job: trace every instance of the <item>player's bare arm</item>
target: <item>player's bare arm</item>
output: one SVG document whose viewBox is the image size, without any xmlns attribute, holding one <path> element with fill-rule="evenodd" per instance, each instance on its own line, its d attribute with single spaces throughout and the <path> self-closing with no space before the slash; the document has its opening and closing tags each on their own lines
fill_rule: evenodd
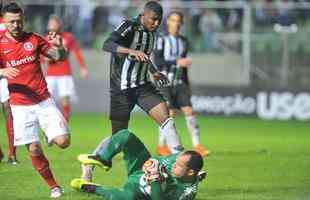
<svg viewBox="0 0 310 200">
<path fill-rule="evenodd" d="M 18 77 L 19 71 L 19 70 L 15 68 L 11 67 L 6 68 L 0 69 L 0 78 L 5 77 L 12 79 L 14 79 L 17 75 Z"/>
<path fill-rule="evenodd" d="M 54 46 L 48 50 L 46 57 L 47 55 L 47 57 L 57 61 L 65 59 L 67 56 L 67 52 L 64 47 L 63 45 L 61 36 L 59 35 L 55 32 L 50 32 L 48 36 L 48 42 Z"/>
<path fill-rule="evenodd" d="M 146 62 L 149 58 L 147 54 L 146 54 L 142 51 L 132 49 L 120 46 L 118 46 L 117 49 L 117 53 L 126 54 L 128 54 L 131 58 L 136 60 L 140 62 Z"/>
</svg>

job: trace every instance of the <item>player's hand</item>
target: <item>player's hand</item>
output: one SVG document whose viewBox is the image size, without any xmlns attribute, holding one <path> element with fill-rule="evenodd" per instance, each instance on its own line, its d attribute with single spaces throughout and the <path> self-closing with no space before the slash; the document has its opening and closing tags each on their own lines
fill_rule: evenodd
<svg viewBox="0 0 310 200">
<path fill-rule="evenodd" d="M 144 177 L 148 183 L 150 183 L 154 181 L 160 181 L 163 177 L 163 175 L 162 175 L 164 172 L 162 165 L 160 164 L 158 160 L 152 158 L 148 160 L 143 164 L 142 170 L 144 173 Z"/>
<path fill-rule="evenodd" d="M 49 32 L 48 37 L 48 42 L 53 45 L 57 47 L 59 47 L 63 46 L 62 37 L 58 34 L 55 32 Z"/>
<path fill-rule="evenodd" d="M 181 58 L 177 59 L 177 65 L 178 65 L 185 68 L 190 67 L 188 66 L 192 65 L 192 60 L 189 58 Z"/>
<path fill-rule="evenodd" d="M 87 69 L 85 68 L 83 68 L 80 70 L 80 74 L 81 78 L 86 79 L 88 78 L 89 74 Z"/>
<path fill-rule="evenodd" d="M 0 75 L 8 78 L 13 79 L 17 76 L 18 76 L 19 72 L 19 70 L 15 68 L 11 67 L 6 68 L 0 70 Z"/>
<path fill-rule="evenodd" d="M 153 73 L 153 75 L 154 81 L 157 87 L 160 88 L 166 87 L 169 83 L 169 81 L 167 77 L 167 75 L 166 77 L 163 73 L 159 72 L 157 72 Z"/>
<path fill-rule="evenodd" d="M 140 62 L 147 62 L 149 58 L 148 55 L 141 51 L 136 50 L 132 50 L 132 48 L 129 53 L 129 58 L 130 58 L 134 60 L 136 60 Z"/>
</svg>

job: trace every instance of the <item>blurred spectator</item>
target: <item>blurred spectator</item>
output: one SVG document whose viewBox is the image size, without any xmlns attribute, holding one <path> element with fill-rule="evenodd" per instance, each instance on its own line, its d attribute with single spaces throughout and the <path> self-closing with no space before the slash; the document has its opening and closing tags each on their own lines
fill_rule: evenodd
<svg viewBox="0 0 310 200">
<path fill-rule="evenodd" d="M 221 29 L 223 25 L 221 20 L 217 13 L 214 10 L 210 9 L 205 9 L 202 15 L 199 23 L 199 27 L 203 35 L 204 42 L 204 46 L 205 50 L 210 51 L 218 51 L 220 50 L 220 46 L 218 38 L 218 34 L 217 34 Z"/>
<path fill-rule="evenodd" d="M 87 0 L 75 0 L 79 6 L 77 12 L 79 13 L 78 18 L 75 25 L 75 30 L 76 36 L 81 42 L 84 46 L 90 46 L 92 39 L 92 23 L 93 15 L 95 7 L 95 3 L 91 0 L 85 1 Z"/>
<path fill-rule="evenodd" d="M 281 24 L 282 25 L 287 26 L 291 24 L 292 22 L 292 20 L 290 14 L 290 9 L 291 9 L 293 5 L 291 1 L 287 0 L 279 0 L 281 1 L 277 1 L 276 6 L 277 4 L 278 12 L 278 18 L 277 23 Z"/>
</svg>

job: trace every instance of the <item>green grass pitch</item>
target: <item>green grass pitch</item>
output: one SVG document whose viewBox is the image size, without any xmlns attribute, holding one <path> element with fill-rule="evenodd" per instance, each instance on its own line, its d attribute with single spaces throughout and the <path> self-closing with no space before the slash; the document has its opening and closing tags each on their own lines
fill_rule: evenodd
<svg viewBox="0 0 310 200">
<path fill-rule="evenodd" d="M 207 117 L 199 116 L 201 131 L 202 144 L 208 145 L 213 154 L 205 160 L 205 168 L 209 173 L 208 179 L 200 185 L 197 199 L 202 200 L 206 199 L 211 200 L 310 200 L 310 127 L 309 122 L 295 122 L 263 121 L 252 118 L 233 118 Z M 90 152 L 103 137 L 110 135 L 110 123 L 106 116 L 94 114 L 77 114 L 72 117 L 70 124 L 72 135 L 72 146 L 66 150 L 61 150 L 55 147 L 48 147 L 44 144 L 44 149 L 49 159 L 52 170 L 59 183 L 64 187 L 65 194 L 61 199 L 84 200 L 101 199 L 96 196 L 85 194 L 75 191 L 69 187 L 70 179 L 80 176 L 80 166 L 76 159 L 77 154 Z M 49 199 L 49 190 L 37 173 L 32 167 L 24 147 L 19 147 L 18 154 L 20 164 L 16 166 L 10 166 L 4 162 L 0 164 L 0 200 L 40 200 Z M 157 143 L 157 127 L 149 118 L 143 115 L 132 116 L 130 129 L 140 137 L 153 154 Z M 98 168 L 95 172 L 95 181 L 104 185 L 120 187 L 126 178 L 121 156 L 117 156 L 113 163 L 113 169 L 109 172 L 104 172 Z M 191 148 L 191 142 L 183 118 L 178 116 L 176 123 L 184 144 L 186 148 Z M 2 149 L 6 152 L 6 139 L 3 120 L 1 118 L 0 122 L 1 138 L 0 142 Z"/>
</svg>

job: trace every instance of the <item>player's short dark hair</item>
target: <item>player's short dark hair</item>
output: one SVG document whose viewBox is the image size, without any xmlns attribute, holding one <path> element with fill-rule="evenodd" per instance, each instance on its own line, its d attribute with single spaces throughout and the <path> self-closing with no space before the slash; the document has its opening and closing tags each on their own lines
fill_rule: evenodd
<svg viewBox="0 0 310 200">
<path fill-rule="evenodd" d="M 150 1 L 146 3 L 144 7 L 144 10 L 148 10 L 152 11 L 161 16 L 163 15 L 163 9 L 161 5 L 156 1 Z"/>
<path fill-rule="evenodd" d="M 187 166 L 194 171 L 195 175 L 196 174 L 202 169 L 203 165 L 203 159 L 202 157 L 198 152 L 190 150 L 186 150 L 188 151 L 183 152 L 183 155 L 187 155 L 190 156 L 190 157 L 187 163 Z"/>
<path fill-rule="evenodd" d="M 14 2 L 10 2 L 12 3 L 9 3 L 3 6 L 2 11 L 3 14 L 8 13 L 12 13 L 16 14 L 19 13 L 23 13 L 23 9 L 16 3 Z"/>
<path fill-rule="evenodd" d="M 167 17 L 168 18 L 173 15 L 178 15 L 180 18 L 182 23 L 183 23 L 184 17 L 183 13 L 179 11 L 172 11 L 172 13 L 171 11 Z"/>
</svg>

